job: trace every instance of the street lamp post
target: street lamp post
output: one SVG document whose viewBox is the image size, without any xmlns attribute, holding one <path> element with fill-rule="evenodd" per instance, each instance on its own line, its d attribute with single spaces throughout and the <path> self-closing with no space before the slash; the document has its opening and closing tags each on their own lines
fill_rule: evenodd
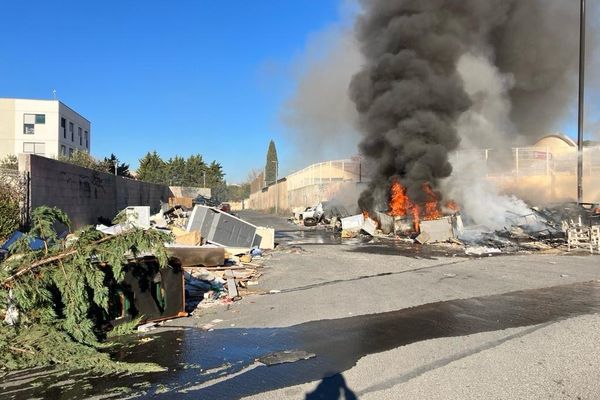
<svg viewBox="0 0 600 400">
<path fill-rule="evenodd" d="M 275 165 L 276 171 L 275 169 L 276 177 L 275 181 L 276 189 L 276 196 L 275 209 L 275 213 L 278 214 L 279 193 L 278 176 L 278 162 L 277 160 L 272 160 L 272 162 L 276 164 Z"/>
<path fill-rule="evenodd" d="M 580 0 L 580 42 L 579 57 L 579 86 L 578 109 L 578 146 L 577 169 L 577 200 L 580 205 L 583 201 L 583 161 L 584 139 L 584 121 L 585 69 L 585 52 L 586 20 L 586 0 Z"/>
</svg>

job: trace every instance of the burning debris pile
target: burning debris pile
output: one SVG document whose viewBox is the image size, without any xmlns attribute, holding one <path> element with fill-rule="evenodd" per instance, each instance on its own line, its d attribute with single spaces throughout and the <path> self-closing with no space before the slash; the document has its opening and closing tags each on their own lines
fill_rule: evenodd
<svg viewBox="0 0 600 400">
<path fill-rule="evenodd" d="M 421 244 L 449 243 L 459 246 L 464 246 L 465 253 L 477 255 L 525 250 L 544 250 L 562 248 L 569 251 L 573 248 L 583 248 L 593 253 L 600 253 L 600 204 L 584 204 L 568 203 L 545 208 L 528 207 L 526 213 L 520 214 L 508 211 L 501 228 L 475 224 L 467 213 L 461 210 L 459 205 L 454 201 L 440 202 L 440 195 L 432 190 L 430 184 L 423 184 L 422 188 L 424 201 L 419 203 L 409 197 L 406 188 L 396 179 L 390 187 L 390 196 L 387 210 L 375 212 L 365 211 L 357 215 L 341 219 L 341 234 L 343 238 L 353 238 L 362 234 L 376 237 L 399 238 Z"/>
<path fill-rule="evenodd" d="M 529 208 L 521 201 L 508 201 L 488 188 L 481 189 L 488 204 L 478 204 L 483 200 L 468 198 L 480 178 L 473 164 L 468 167 L 450 164 L 449 154 L 458 150 L 486 146 L 509 148 L 524 137 L 542 135 L 568 108 L 564 106 L 576 91 L 568 72 L 575 67 L 576 30 L 560 33 L 552 27 L 577 17 L 577 7 L 561 0 L 497 0 L 482 2 L 478 0 L 452 1 L 445 0 L 399 1 L 374 0 L 363 2 L 364 10 L 356 25 L 356 35 L 365 60 L 364 66 L 354 77 L 350 86 L 350 95 L 356 106 L 363 138 L 359 148 L 372 169 L 371 183 L 358 200 L 358 206 L 385 229 L 389 216 L 406 232 L 426 234 L 429 222 L 451 218 L 454 231 L 461 231 L 460 214 L 474 226 L 490 222 L 484 219 L 486 207 L 503 210 L 491 232 L 500 231 L 505 223 L 511 231 L 510 214 L 526 215 Z M 536 213 L 537 225 L 547 226 L 544 218 Z M 391 198 L 387 216 L 377 212 L 387 207 Z M 457 204 L 464 208 L 458 215 Z M 490 230 L 482 227 L 482 233 Z"/>
</svg>

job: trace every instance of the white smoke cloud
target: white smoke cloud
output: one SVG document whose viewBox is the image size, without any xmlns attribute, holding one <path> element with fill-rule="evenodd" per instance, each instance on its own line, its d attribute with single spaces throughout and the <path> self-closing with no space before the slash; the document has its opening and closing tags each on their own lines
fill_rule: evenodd
<svg viewBox="0 0 600 400">
<path fill-rule="evenodd" d="M 457 130 L 462 142 L 458 152 L 451 160 L 453 167 L 453 174 L 440 185 L 445 196 L 458 202 L 467 218 L 476 225 L 482 225 L 494 230 L 499 230 L 507 226 L 507 219 L 515 215 L 523 215 L 531 213 L 528 207 L 521 199 L 500 194 L 497 187 L 487 177 L 485 151 L 480 149 L 510 147 L 516 135 L 516 129 L 511 120 L 511 105 L 509 93 L 515 83 L 510 75 L 501 73 L 484 54 L 466 53 L 459 59 L 457 70 L 463 81 L 465 90 L 474 104 L 457 120 Z"/>
</svg>

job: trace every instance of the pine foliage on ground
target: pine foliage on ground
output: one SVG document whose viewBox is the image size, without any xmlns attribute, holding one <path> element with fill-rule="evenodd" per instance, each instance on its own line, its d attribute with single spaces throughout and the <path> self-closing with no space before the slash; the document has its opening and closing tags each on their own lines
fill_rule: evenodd
<svg viewBox="0 0 600 400">
<path fill-rule="evenodd" d="M 107 317 L 109 310 L 109 289 L 106 283 L 107 272 L 111 274 L 118 283 L 123 280 L 126 263 L 141 253 L 151 252 L 162 266 L 167 266 L 168 260 L 164 244 L 168 236 L 156 230 L 132 230 L 118 236 L 106 236 L 91 227 L 85 228 L 75 233 L 76 239 L 60 239 L 53 228 L 58 224 L 69 227 L 69 218 L 57 208 L 39 207 L 32 214 L 32 229 L 18 241 L 11 250 L 14 255 L 0 265 L 0 310 L 6 309 L 10 303 L 19 310 L 19 323 L 14 327 L 0 321 L 0 369 L 16 369 L 48 365 L 55 365 L 67 368 L 88 368 L 99 372 L 134 371 L 157 371 L 160 367 L 149 364 L 130 364 L 113 362 L 107 354 L 99 351 L 107 346 L 101 342 L 105 335 L 98 325 L 98 311 Z M 43 239 L 44 245 L 41 250 L 34 251 L 28 246 L 34 238 Z"/>
</svg>

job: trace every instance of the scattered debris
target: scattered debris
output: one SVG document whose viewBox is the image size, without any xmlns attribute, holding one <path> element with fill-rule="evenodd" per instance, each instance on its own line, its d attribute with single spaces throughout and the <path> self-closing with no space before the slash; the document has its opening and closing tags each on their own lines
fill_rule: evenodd
<svg viewBox="0 0 600 400">
<path fill-rule="evenodd" d="M 260 227 L 256 227 L 256 235 L 261 238 L 260 242 L 258 246 L 260 249 L 269 250 L 273 250 L 275 247 L 275 230 L 272 228 Z"/>
<path fill-rule="evenodd" d="M 207 267 L 220 266 L 225 264 L 225 248 L 213 245 L 192 246 L 190 245 L 173 245 L 167 244 L 166 246 L 167 254 L 171 257 L 177 259 L 183 268 L 198 266 L 203 266 Z"/>
<path fill-rule="evenodd" d="M 138 332 L 148 332 L 151 330 L 156 329 L 156 323 L 152 322 L 144 324 L 138 326 L 137 329 Z"/>
<path fill-rule="evenodd" d="M 232 215 L 215 208 L 206 206 L 196 205 L 193 210 L 188 223 L 187 232 L 199 231 L 201 235 L 209 243 L 215 244 L 226 247 L 252 247 L 260 245 L 261 237 L 256 235 L 257 227 Z"/>
<path fill-rule="evenodd" d="M 256 359 L 259 362 L 268 366 L 271 366 L 286 363 L 293 363 L 302 360 L 308 360 L 317 356 L 313 353 L 309 353 L 305 351 L 301 350 L 285 350 L 287 351 L 274 352 Z"/>
<path fill-rule="evenodd" d="M 237 288 L 236 282 L 232 271 L 228 269 L 225 273 L 225 275 L 227 280 L 227 284 L 228 296 L 231 300 L 237 300 L 240 298 L 239 295 Z"/>
<path fill-rule="evenodd" d="M 471 247 L 467 247 L 464 252 L 468 255 L 481 255 L 496 254 L 501 253 L 501 250 L 496 248 L 491 247 L 479 246 L 475 246 Z"/>
<path fill-rule="evenodd" d="M 455 239 L 455 223 L 452 221 L 459 217 L 443 217 L 435 220 L 423 221 L 420 224 L 420 235 L 428 234 L 428 240 L 424 243 L 431 243 L 448 242 Z"/>
<path fill-rule="evenodd" d="M 149 207 L 128 207 L 118 214 L 112 225 L 100 225 L 67 235 L 69 223 L 68 217 L 59 210 L 42 207 L 32 212 L 32 230 L 26 233 L 16 232 L 2 245 L 2 267 L 0 271 L 0 313 L 6 323 L 0 324 L 0 370 L 51 365 L 61 365 L 67 368 L 97 368 L 102 371 L 158 371 L 163 369 L 153 364 L 112 363 L 109 355 L 97 351 L 107 346 L 102 341 L 106 336 L 131 332 L 137 328 L 141 333 L 156 328 L 157 322 L 186 316 L 201 309 L 219 304 L 228 304 L 249 292 L 247 287 L 257 283 L 262 265 L 258 260 L 269 250 L 260 247 L 274 248 L 274 229 L 259 228 L 236 217 L 210 207 L 196 206 L 191 214 L 182 201 L 175 201 L 170 209 L 151 215 Z M 67 227 L 65 234 L 56 234 L 54 227 Z"/>
<path fill-rule="evenodd" d="M 169 297 L 178 287 L 167 288 L 160 284 L 169 281 L 170 268 L 164 246 L 168 236 L 156 230 L 129 229 L 118 235 L 106 235 L 92 228 L 86 228 L 68 236 L 57 234 L 53 226 L 70 226 L 69 218 L 60 210 L 43 206 L 32 211 L 32 229 L 8 246 L 8 256 L 0 269 L 0 307 L 7 306 L 11 311 L 13 325 L 0 324 L 0 369 L 15 369 L 53 365 L 70 369 L 91 368 L 105 373 L 109 371 L 162 371 L 158 365 L 118 363 L 113 362 L 108 354 L 98 351 L 108 346 L 103 343 L 107 330 L 118 324 L 124 324 L 137 316 L 132 314 L 134 307 L 141 305 L 133 298 L 135 289 L 131 289 L 131 271 L 151 271 L 145 267 L 151 264 L 157 267 L 151 274 L 142 274 L 157 290 L 163 300 L 168 297 L 172 307 L 177 308 L 176 298 Z M 38 237 L 44 246 L 32 248 L 31 243 Z M 178 294 L 182 304 L 183 290 L 180 276 Z M 171 308 L 167 307 L 158 312 L 170 312 Z M 13 319 L 15 309 L 18 313 L 18 320 Z M 153 261 L 149 262 L 145 257 L 151 257 Z"/>
</svg>

